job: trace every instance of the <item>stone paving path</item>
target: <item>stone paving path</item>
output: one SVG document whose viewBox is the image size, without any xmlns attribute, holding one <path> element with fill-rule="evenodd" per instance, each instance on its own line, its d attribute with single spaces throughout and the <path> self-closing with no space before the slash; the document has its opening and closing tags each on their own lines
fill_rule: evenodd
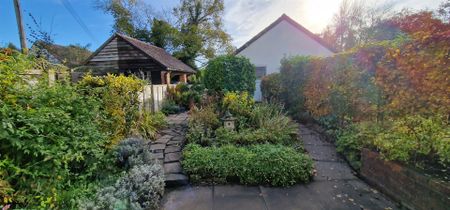
<svg viewBox="0 0 450 210">
<path fill-rule="evenodd" d="M 180 160 L 182 155 L 181 154 L 181 150 L 185 143 L 185 137 L 187 129 L 187 113 L 180 113 L 182 114 L 171 115 L 167 117 L 168 127 L 160 132 L 160 137 L 156 141 L 151 143 L 150 149 L 153 153 L 157 159 L 159 159 L 161 163 L 163 163 L 165 175 L 166 182 L 166 186 L 172 186 L 185 185 L 188 183 L 188 179 L 183 173 Z"/>
<path fill-rule="evenodd" d="M 305 148 L 310 154 L 314 160 L 317 173 L 312 182 L 307 184 L 300 184 L 287 188 L 280 188 L 260 186 L 224 185 L 198 186 L 186 186 L 178 188 L 167 189 L 162 202 L 162 209 L 169 210 L 181 209 L 210 210 L 212 209 L 217 210 L 254 210 L 295 210 L 299 209 L 312 210 L 325 210 L 332 209 L 353 210 L 370 209 L 374 210 L 379 209 L 397 209 L 396 205 L 382 194 L 373 189 L 354 175 L 353 171 L 349 167 L 336 152 L 334 146 L 325 140 L 316 132 L 301 124 L 299 128 L 300 135 L 304 142 Z"/>
</svg>

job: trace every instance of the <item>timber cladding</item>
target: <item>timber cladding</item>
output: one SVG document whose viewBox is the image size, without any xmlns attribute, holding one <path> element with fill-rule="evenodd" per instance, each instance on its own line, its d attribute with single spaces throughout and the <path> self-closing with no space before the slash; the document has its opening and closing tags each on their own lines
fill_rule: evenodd
<svg viewBox="0 0 450 210">
<path fill-rule="evenodd" d="M 162 78 L 171 78 L 171 75 L 178 76 L 176 81 L 180 81 L 188 75 L 195 74 L 196 70 L 193 69 L 167 52 L 163 49 L 145 42 L 129 37 L 125 35 L 116 33 L 112 36 L 89 57 L 85 62 L 85 66 L 93 70 L 92 74 L 101 75 L 108 73 L 122 73 L 126 75 L 133 74 L 141 78 L 147 79 L 152 81 L 152 84 L 160 84 L 167 81 L 170 82 L 170 79 L 163 80 Z"/>
<path fill-rule="evenodd" d="M 125 40 L 118 36 L 116 36 L 108 42 L 92 57 L 86 62 L 87 66 L 93 67 L 100 70 L 105 70 L 113 72 L 122 72 L 129 71 L 134 72 L 139 70 L 148 71 L 162 71 L 166 70 L 166 68 L 144 53 L 140 50 L 130 44 Z"/>
<path fill-rule="evenodd" d="M 362 160 L 362 165 L 360 173 L 368 182 L 377 187 L 383 192 L 387 194 L 399 202 L 404 206 L 410 209 L 421 210 L 447 210 L 450 206 L 450 186 L 448 182 L 441 181 L 424 175 L 414 170 L 395 162 L 382 160 L 380 154 L 367 149 L 363 149 L 361 154 Z"/>
</svg>

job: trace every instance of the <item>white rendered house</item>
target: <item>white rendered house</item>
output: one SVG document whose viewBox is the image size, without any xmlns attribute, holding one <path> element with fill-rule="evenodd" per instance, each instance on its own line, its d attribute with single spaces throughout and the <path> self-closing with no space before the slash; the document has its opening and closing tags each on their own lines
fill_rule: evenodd
<svg viewBox="0 0 450 210">
<path fill-rule="evenodd" d="M 246 57 L 256 66 L 256 74 L 257 78 L 256 83 L 256 89 L 254 95 L 255 100 L 260 101 L 262 97 L 260 86 L 261 78 L 268 74 L 279 72 L 281 65 L 280 61 L 285 57 L 289 57 L 299 55 L 324 56 L 325 57 L 333 54 L 334 50 L 325 43 L 322 39 L 305 28 L 286 15 L 284 13 L 283 15 L 247 42 L 234 53 L 238 55 Z"/>
</svg>

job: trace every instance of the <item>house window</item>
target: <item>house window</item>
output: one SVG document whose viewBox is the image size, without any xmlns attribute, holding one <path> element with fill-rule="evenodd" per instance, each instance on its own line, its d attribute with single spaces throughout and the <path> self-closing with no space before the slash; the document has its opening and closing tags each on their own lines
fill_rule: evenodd
<svg viewBox="0 0 450 210">
<path fill-rule="evenodd" d="M 266 75 L 267 71 L 266 66 L 262 66 L 260 67 L 256 67 L 256 72 L 255 70 L 256 76 L 257 77 L 255 78 L 260 79 Z"/>
</svg>

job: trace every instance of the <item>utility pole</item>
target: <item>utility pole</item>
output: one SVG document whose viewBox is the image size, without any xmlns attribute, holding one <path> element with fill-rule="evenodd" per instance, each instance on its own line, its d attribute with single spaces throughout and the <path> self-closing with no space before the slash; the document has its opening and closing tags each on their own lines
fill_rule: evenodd
<svg viewBox="0 0 450 210">
<path fill-rule="evenodd" d="M 27 54 L 28 52 L 28 50 L 26 44 L 26 37 L 23 25 L 22 19 L 22 15 L 20 7 L 20 3 L 19 0 L 14 0 L 14 4 L 16 17 L 19 33 L 20 39 L 21 49 L 23 54 Z"/>
</svg>

